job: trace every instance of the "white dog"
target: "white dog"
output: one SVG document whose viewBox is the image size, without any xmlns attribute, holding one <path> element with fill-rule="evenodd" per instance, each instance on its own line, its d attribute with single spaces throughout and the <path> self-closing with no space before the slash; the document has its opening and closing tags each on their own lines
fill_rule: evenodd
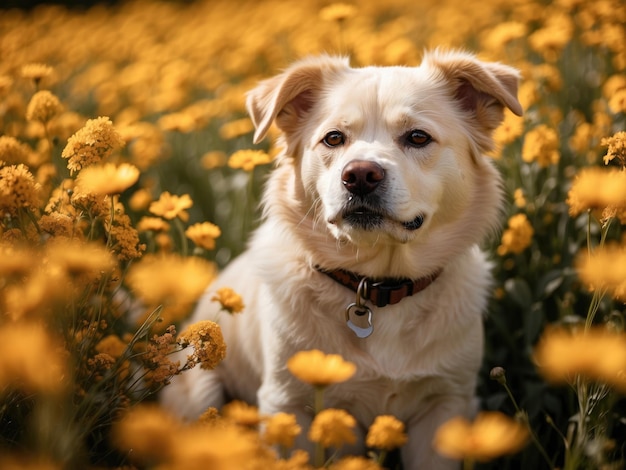
<svg viewBox="0 0 626 470">
<path fill-rule="evenodd" d="M 287 360 L 298 351 L 316 349 L 340 355 L 357 365 L 357 372 L 349 381 L 331 386 L 325 394 L 325 406 L 345 409 L 356 418 L 362 436 L 377 415 L 392 414 L 406 423 L 409 440 L 401 451 L 405 469 L 455 469 L 457 463 L 441 458 L 432 448 L 432 436 L 440 424 L 457 415 L 471 415 L 483 344 L 482 318 L 491 286 L 490 264 L 478 245 L 497 227 L 501 213 L 501 179 L 485 154 L 492 146 L 491 132 L 502 122 L 504 106 L 521 116 L 522 108 L 516 97 L 519 77 L 517 70 L 497 63 L 485 63 L 464 52 L 429 52 L 419 67 L 350 67 L 345 59 L 325 56 L 303 60 L 261 84 L 248 95 L 247 106 L 256 128 L 255 142 L 262 140 L 274 122 L 282 132 L 284 151 L 266 186 L 264 201 L 264 221 L 245 252 L 226 269 L 211 289 L 229 285 L 241 294 L 247 307 L 242 315 L 219 317 L 228 348 L 226 360 L 214 371 L 195 369 L 178 377 L 164 390 L 162 403 L 179 414 L 193 419 L 210 406 L 221 406 L 226 396 L 258 404 L 262 413 L 292 412 L 305 430 L 310 422 L 311 388 L 292 376 L 286 368 Z M 208 291 L 190 321 L 214 319 L 219 306 Z M 306 446 L 306 430 L 301 443 Z"/>
</svg>

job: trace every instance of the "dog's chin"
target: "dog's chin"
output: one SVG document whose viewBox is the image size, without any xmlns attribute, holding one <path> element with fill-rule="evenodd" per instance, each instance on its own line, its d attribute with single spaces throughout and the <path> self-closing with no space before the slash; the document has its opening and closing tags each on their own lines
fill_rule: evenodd
<svg viewBox="0 0 626 470">
<path fill-rule="evenodd" d="M 356 208 L 342 213 L 340 217 L 333 219 L 329 221 L 329 226 L 337 238 L 342 239 L 347 239 L 353 243 L 379 241 L 386 239 L 399 243 L 406 243 L 412 240 L 424 223 L 424 216 L 420 214 L 407 221 L 401 221 L 382 211 L 378 211 L 365 208 Z"/>
</svg>

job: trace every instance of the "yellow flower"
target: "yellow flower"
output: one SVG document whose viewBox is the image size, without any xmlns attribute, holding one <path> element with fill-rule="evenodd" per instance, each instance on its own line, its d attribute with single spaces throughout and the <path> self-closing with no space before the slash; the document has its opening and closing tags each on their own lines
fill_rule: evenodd
<svg viewBox="0 0 626 470">
<path fill-rule="evenodd" d="M 201 159 L 201 163 L 203 168 L 211 170 L 212 169 L 221 167 L 225 165 L 227 160 L 226 154 L 222 151 L 211 151 L 204 154 Z"/>
<path fill-rule="evenodd" d="M 504 115 L 504 119 L 501 125 L 495 130 L 493 135 L 494 141 L 498 147 L 502 147 L 512 142 L 523 134 L 524 126 L 524 119 L 507 110 Z"/>
<path fill-rule="evenodd" d="M 26 115 L 27 120 L 32 121 L 38 121 L 45 124 L 61 112 L 62 108 L 61 104 L 58 98 L 50 92 L 45 89 L 34 94 L 29 103 L 27 108 Z"/>
<path fill-rule="evenodd" d="M 105 337 L 101 340 L 98 343 L 95 347 L 95 349 L 98 353 L 107 354 L 116 359 L 123 355 L 127 348 L 127 344 L 120 339 L 118 335 L 112 334 Z"/>
<path fill-rule="evenodd" d="M 320 12 L 320 19 L 327 21 L 333 21 L 342 22 L 349 18 L 355 16 L 357 12 L 357 8 L 353 5 L 348 4 L 344 3 L 335 3 L 323 8 Z"/>
<path fill-rule="evenodd" d="M 622 391 L 626 393 L 626 334 L 613 333 L 602 327 L 594 327 L 586 331 L 582 329 L 571 331 L 561 328 L 550 328 L 545 331 L 534 352 L 534 359 L 541 374 L 548 380 L 555 383 L 572 383 L 578 374 L 590 380 L 613 385 Z"/>
<path fill-rule="evenodd" d="M 302 429 L 297 423 L 295 415 L 281 412 L 274 415 L 267 420 L 263 432 L 263 439 L 265 443 L 271 446 L 278 445 L 287 449 L 293 447 L 295 439 L 301 433 Z"/>
<path fill-rule="evenodd" d="M 94 165 L 81 170 L 76 180 L 76 190 L 88 193 L 107 195 L 119 194 L 136 183 L 139 178 L 139 169 L 130 164 L 123 163 L 118 166 L 111 163 L 107 163 L 103 165 Z"/>
<path fill-rule="evenodd" d="M 184 210 L 190 208 L 193 204 L 193 202 L 188 194 L 185 194 L 181 196 L 173 195 L 166 191 L 160 195 L 159 200 L 155 201 L 150 204 L 149 211 L 153 214 L 160 216 L 166 219 L 171 220 L 178 217 L 185 222 L 188 218 L 188 213 Z"/>
<path fill-rule="evenodd" d="M 220 423 L 221 417 L 217 408 L 213 407 L 209 407 L 198 417 L 197 422 L 203 425 L 214 425 Z"/>
<path fill-rule="evenodd" d="M 233 139 L 249 133 L 254 130 L 254 126 L 252 122 L 249 118 L 244 118 L 226 123 L 221 126 L 219 130 L 220 137 L 225 140 Z"/>
<path fill-rule="evenodd" d="M 454 418 L 441 425 L 436 432 L 433 443 L 436 450 L 443 455 L 456 459 L 466 459 L 480 461 L 488 461 L 507 454 L 515 453 L 522 449 L 528 440 L 529 432 L 524 425 L 498 412 L 480 412 L 472 424 L 463 417 Z"/>
<path fill-rule="evenodd" d="M 197 123 L 193 116 L 182 112 L 177 112 L 175 113 L 167 114 L 160 118 L 158 122 L 158 126 L 165 131 L 177 131 L 185 133 L 191 132 L 197 128 Z"/>
<path fill-rule="evenodd" d="M 609 100 L 609 107 L 611 111 L 616 114 L 626 112 L 626 88 L 622 88 L 614 93 Z"/>
<path fill-rule="evenodd" d="M 9 165 L 26 164 L 28 161 L 30 153 L 32 152 L 29 146 L 10 136 L 0 136 L 0 162 L 4 162 L 5 165 Z"/>
<path fill-rule="evenodd" d="M 377 416 L 370 428 L 366 437 L 366 443 L 368 447 L 386 450 L 392 450 L 401 447 L 407 442 L 408 438 L 405 432 L 405 427 L 403 423 L 393 416 L 389 415 Z"/>
<path fill-rule="evenodd" d="M 588 210 L 603 210 L 608 207 L 615 208 L 622 208 L 626 206 L 626 172 L 614 168 L 604 169 L 596 167 L 589 167 L 581 170 L 577 175 L 568 193 L 567 202 L 569 206 L 569 215 L 574 216 Z"/>
<path fill-rule="evenodd" d="M 242 312 L 245 307 L 242 297 L 238 294 L 232 289 L 228 287 L 223 287 L 218 289 L 214 295 L 211 300 L 219 302 L 221 304 L 222 308 L 232 314 Z"/>
<path fill-rule="evenodd" d="M 286 459 L 277 460 L 272 467 L 275 470 L 313 470 L 313 467 L 309 465 L 309 454 L 303 450 L 297 449 L 292 451 L 290 457 Z"/>
<path fill-rule="evenodd" d="M 608 138 L 603 138 L 601 141 L 601 145 L 608 148 L 607 153 L 604 157 L 604 163 L 608 164 L 614 159 L 618 160 L 622 167 L 626 167 L 626 131 L 621 131 Z"/>
<path fill-rule="evenodd" d="M 64 388 L 64 380 L 67 376 L 67 367 L 59 346 L 47 331 L 42 324 L 17 322 L 4 324 L 0 329 L 0 385 L 1 383 L 0 393 L 5 390 L 7 386 L 31 392 L 41 391 L 54 393 Z"/>
<path fill-rule="evenodd" d="M 199 321 L 191 325 L 179 335 L 178 342 L 184 347 L 192 346 L 193 352 L 187 356 L 187 365 L 192 366 L 199 363 L 202 369 L 213 369 L 224 359 L 226 352 L 226 346 L 219 325 L 211 321 Z"/>
<path fill-rule="evenodd" d="M 198 257 L 183 257 L 173 254 L 165 255 L 146 255 L 141 260 L 130 267 L 126 277 L 126 282 L 139 297 L 150 306 L 166 305 L 168 304 L 190 306 L 196 301 L 215 277 L 215 266 L 210 262 Z"/>
<path fill-rule="evenodd" d="M 114 444 L 121 449 L 132 449 L 131 455 L 134 461 L 140 461 L 153 464 L 170 458 L 176 444 L 175 440 L 183 425 L 179 420 L 156 405 L 149 405 L 143 404 L 131 408 L 119 423 L 114 426 L 112 433 Z"/>
<path fill-rule="evenodd" d="M 105 117 L 100 117 L 96 119 L 88 120 L 84 127 L 82 128 L 69 138 L 67 144 L 62 152 L 62 157 L 68 160 L 68 168 L 73 172 L 78 171 L 87 166 L 99 163 L 103 160 L 107 159 L 114 151 L 124 146 L 124 141 L 121 136 L 115 129 L 109 118 Z"/>
<path fill-rule="evenodd" d="M 528 41 L 531 48 L 540 53 L 548 60 L 553 62 L 557 60 L 561 51 L 572 38 L 574 30 L 574 24 L 572 19 L 569 14 L 564 13 L 547 15 L 544 27 L 536 31 L 529 36 Z"/>
<path fill-rule="evenodd" d="M 53 68 L 47 65 L 39 63 L 33 63 L 24 65 L 21 70 L 21 76 L 27 79 L 31 79 L 38 85 L 43 79 L 51 76 L 54 70 Z"/>
<path fill-rule="evenodd" d="M 536 161 L 541 168 L 545 168 L 553 164 L 558 163 L 560 156 L 558 149 L 559 145 L 558 137 L 555 130 L 545 125 L 539 125 L 528 132 L 525 136 L 522 151 L 522 158 L 524 162 L 530 163 Z"/>
<path fill-rule="evenodd" d="M 592 290 L 606 289 L 612 296 L 626 301 L 626 247 L 612 244 L 594 250 L 590 255 L 586 252 L 582 253 L 576 260 L 576 267 L 578 275 L 581 281 Z"/>
<path fill-rule="evenodd" d="M 133 210 L 139 212 L 147 209 L 152 201 L 152 197 L 149 190 L 145 189 L 139 189 L 133 193 L 129 200 L 129 207 Z"/>
<path fill-rule="evenodd" d="M 330 470 L 384 470 L 378 463 L 371 459 L 363 457 L 357 456 L 347 456 L 330 465 Z"/>
<path fill-rule="evenodd" d="M 0 169 L 0 216 L 3 212 L 11 215 L 15 215 L 22 209 L 28 209 L 32 210 L 38 207 L 40 200 L 40 185 L 36 183 L 34 177 L 29 170 L 24 164 L 5 166 Z"/>
<path fill-rule="evenodd" d="M 185 230 L 185 235 L 197 245 L 208 250 L 211 250 L 215 248 L 215 239 L 221 235 L 221 231 L 219 227 L 209 222 L 202 223 L 199 223 L 192 225 Z"/>
<path fill-rule="evenodd" d="M 165 232 L 169 230 L 170 224 L 164 220 L 158 217 L 142 217 L 137 224 L 137 230 L 141 232 L 149 231 L 160 232 Z"/>
<path fill-rule="evenodd" d="M 255 427 L 259 425 L 263 419 L 259 412 L 258 407 L 251 405 L 239 400 L 234 400 L 226 404 L 222 409 L 222 413 L 223 417 L 232 421 L 239 425 L 251 427 Z"/>
<path fill-rule="evenodd" d="M 514 40 L 525 37 L 527 33 L 527 27 L 524 23 L 516 21 L 510 21 L 497 24 L 485 34 L 482 42 L 484 45 L 486 50 L 498 50 L 504 48 L 509 43 Z"/>
<path fill-rule="evenodd" d="M 258 165 L 263 165 L 271 162 L 271 157 L 265 152 L 258 150 L 240 150 L 231 155 L 228 161 L 229 168 L 238 169 L 240 168 L 246 171 L 251 171 Z"/>
<path fill-rule="evenodd" d="M 173 449 L 172 455 L 165 466 L 158 468 L 199 470 L 203 469 L 220 470 L 229 470 L 251 468 L 251 463 L 256 463 L 263 451 L 260 447 L 256 433 L 244 430 L 239 426 L 234 425 L 212 426 L 196 426 L 186 426 L 181 433 L 176 436 L 176 444 Z"/>
<path fill-rule="evenodd" d="M 0 258 L 2 261 L 0 264 L 0 277 L 20 279 L 26 276 L 32 269 L 36 265 L 38 257 L 35 251 L 27 249 L 19 245 L 0 241 Z"/>
<path fill-rule="evenodd" d="M 503 256 L 510 253 L 518 254 L 522 252 L 530 245 L 534 233 L 534 229 L 528 220 L 526 215 L 522 213 L 511 216 L 508 222 L 508 227 L 503 233 L 501 240 L 501 244 L 498 248 L 497 251 L 500 256 Z"/>
<path fill-rule="evenodd" d="M 302 381 L 317 387 L 326 386 L 332 384 L 346 381 L 353 376 L 356 370 L 356 366 L 352 363 L 344 360 L 340 355 L 332 354 L 328 355 L 319 350 L 300 351 L 288 360 L 287 367 L 292 374 Z"/>
<path fill-rule="evenodd" d="M 517 188 L 514 192 L 514 202 L 515 206 L 519 208 L 523 208 L 526 206 L 527 202 L 522 189 L 521 188 Z"/>
<path fill-rule="evenodd" d="M 70 279 L 74 280 L 80 277 L 85 277 L 89 280 L 97 279 L 102 273 L 112 271 L 115 266 L 111 253 L 102 245 L 94 242 L 90 243 L 82 243 L 76 240 L 60 239 L 51 241 L 47 244 L 45 254 L 48 267 L 66 274 Z"/>
<path fill-rule="evenodd" d="M 130 218 L 127 214 L 121 214 L 117 213 L 112 225 L 109 220 L 105 220 L 105 226 L 108 236 L 111 241 L 111 247 L 120 261 L 127 261 L 141 257 L 146 248 L 146 244 L 141 244 L 139 238 L 137 230 L 132 225 Z"/>
<path fill-rule="evenodd" d="M 319 443 L 325 448 L 332 447 L 339 448 L 345 444 L 354 444 L 356 441 L 356 436 L 353 429 L 356 427 L 356 419 L 344 410 L 330 408 L 321 411 L 314 418 L 309 430 L 308 435 L 309 440 Z"/>
</svg>

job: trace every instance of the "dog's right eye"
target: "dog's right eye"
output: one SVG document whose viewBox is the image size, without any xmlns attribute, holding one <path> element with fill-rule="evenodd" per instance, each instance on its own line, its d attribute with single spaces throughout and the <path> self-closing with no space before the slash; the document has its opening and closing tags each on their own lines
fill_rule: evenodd
<svg viewBox="0 0 626 470">
<path fill-rule="evenodd" d="M 409 132 L 405 135 L 405 140 L 409 145 L 413 147 L 420 148 L 424 147 L 429 144 L 432 140 L 432 138 L 429 134 L 421 130 L 417 129 Z"/>
<path fill-rule="evenodd" d="M 338 131 L 331 131 L 325 135 L 322 141 L 326 146 L 331 147 L 335 147 L 341 145 L 345 142 L 345 138 L 344 134 Z"/>
</svg>

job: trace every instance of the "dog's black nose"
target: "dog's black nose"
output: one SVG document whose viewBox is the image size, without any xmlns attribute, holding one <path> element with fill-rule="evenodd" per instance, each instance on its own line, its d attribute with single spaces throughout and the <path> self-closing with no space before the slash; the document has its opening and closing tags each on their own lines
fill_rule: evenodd
<svg viewBox="0 0 626 470">
<path fill-rule="evenodd" d="M 354 160 L 346 165 L 342 172 L 342 181 L 347 190 L 353 194 L 363 196 L 373 192 L 385 178 L 385 171 L 380 165 L 372 161 Z"/>
</svg>

